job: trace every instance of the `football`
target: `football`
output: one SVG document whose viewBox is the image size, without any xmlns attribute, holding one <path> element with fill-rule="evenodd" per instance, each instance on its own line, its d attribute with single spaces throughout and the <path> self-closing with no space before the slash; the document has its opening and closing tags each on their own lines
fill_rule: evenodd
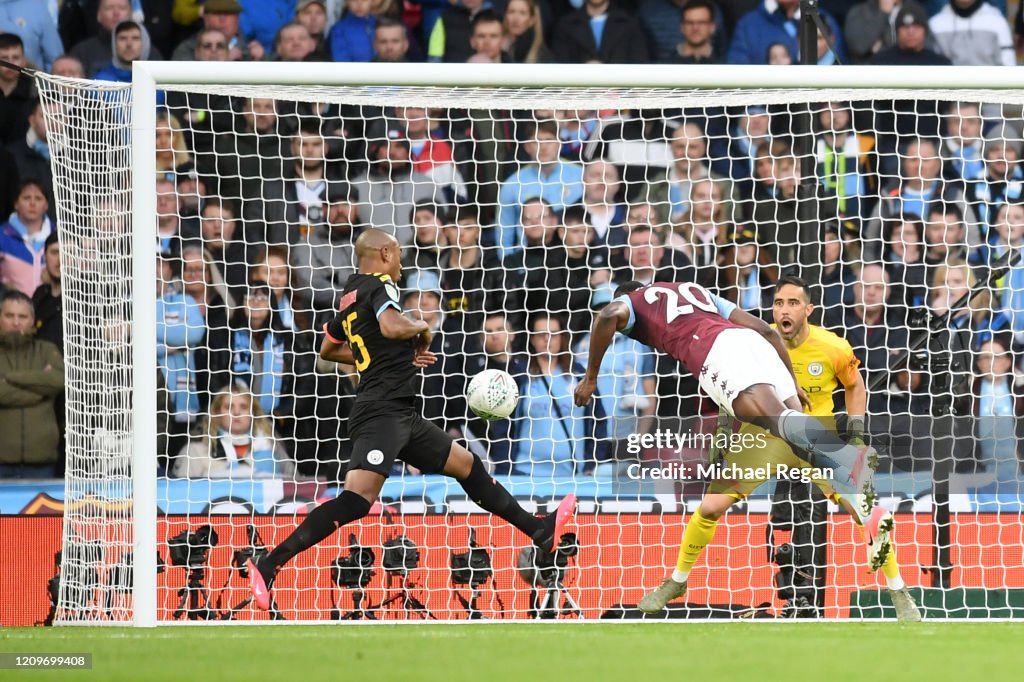
<svg viewBox="0 0 1024 682">
<path fill-rule="evenodd" d="M 493 369 L 488 369 L 476 375 L 470 382 L 467 393 L 467 401 L 470 409 L 478 416 L 485 420 L 492 421 L 507 418 L 516 408 L 519 397 L 518 387 L 512 376 L 503 370 Z"/>
</svg>

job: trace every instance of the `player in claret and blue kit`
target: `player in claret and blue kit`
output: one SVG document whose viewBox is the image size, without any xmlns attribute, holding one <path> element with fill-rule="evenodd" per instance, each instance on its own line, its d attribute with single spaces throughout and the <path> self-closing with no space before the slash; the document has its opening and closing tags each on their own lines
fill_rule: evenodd
<svg viewBox="0 0 1024 682">
<path fill-rule="evenodd" d="M 801 406 L 810 402 L 797 382 L 787 349 L 778 333 L 766 323 L 694 283 L 658 283 L 647 285 L 632 281 L 617 288 L 614 301 L 603 309 L 593 323 L 587 370 L 574 395 L 577 405 L 586 405 L 595 391 L 600 363 L 615 333 L 623 333 L 674 358 L 696 377 L 702 390 L 727 414 L 764 429 L 803 452 L 811 466 L 834 471 L 833 486 L 853 495 L 855 510 L 864 529 L 870 556 L 884 557 L 890 550 L 891 514 L 874 505 L 873 470 L 877 463 L 877 453 L 867 445 L 846 443 L 814 417 L 803 413 Z M 685 578 L 681 581 L 666 580 L 659 593 L 660 604 L 685 593 Z M 693 539 L 702 550 L 715 525 L 708 522 L 704 538 Z M 687 527 L 702 528 L 697 514 Z"/>
<path fill-rule="evenodd" d="M 325 326 L 325 337 L 319 355 L 325 360 L 354 365 L 360 376 L 355 403 L 349 417 L 348 430 L 353 443 L 352 458 L 344 480 L 344 490 L 338 497 L 315 508 L 282 543 L 256 565 L 250 560 L 247 565 L 254 602 L 265 611 L 271 607 L 270 590 L 276 574 L 291 558 L 324 540 L 342 526 L 364 517 L 378 496 L 396 458 L 426 473 L 442 473 L 457 479 L 470 498 L 483 509 L 504 519 L 527 535 L 539 549 L 551 553 L 562 538 L 563 528 L 575 509 L 575 495 L 565 497 L 555 512 L 540 518 L 524 510 L 510 493 L 488 474 L 483 462 L 442 430 L 423 418 L 414 408 L 416 372 L 437 360 L 429 350 L 432 335 L 426 322 L 412 320 L 402 313 L 397 282 L 401 278 L 400 247 L 395 238 L 383 231 L 369 228 L 358 237 L 355 246 L 359 269 L 346 283 L 335 318 Z"/>
</svg>

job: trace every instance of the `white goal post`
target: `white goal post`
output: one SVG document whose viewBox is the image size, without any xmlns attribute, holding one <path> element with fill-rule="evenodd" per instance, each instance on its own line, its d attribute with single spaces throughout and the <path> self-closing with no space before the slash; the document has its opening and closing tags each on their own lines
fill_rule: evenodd
<svg viewBox="0 0 1024 682">
<path fill-rule="evenodd" d="M 804 105 L 834 101 L 915 100 L 945 102 L 972 102 L 1019 112 L 1024 103 L 1024 74 L 1020 70 L 965 67 L 676 66 L 550 65 L 451 65 L 399 64 L 135 62 L 130 90 L 110 86 L 92 91 L 108 107 L 113 97 L 123 98 L 120 122 L 115 114 L 106 118 L 110 127 L 130 126 L 131 216 L 131 389 L 130 414 L 122 414 L 131 445 L 131 516 L 109 521 L 130 528 L 133 563 L 130 606 L 116 616 L 98 619 L 79 612 L 57 618 L 61 623 L 131 622 L 143 628 L 165 622 L 158 599 L 158 479 L 154 453 L 158 432 L 157 316 L 152 294 L 157 273 L 157 250 L 153 235 L 157 232 L 156 141 L 158 92 L 164 90 L 313 102 L 384 106 L 414 106 L 453 109 L 647 110 Z M 59 225 L 72 225 L 87 209 L 78 203 L 88 192 L 69 193 L 59 185 L 77 182 L 68 165 L 76 162 L 73 154 L 53 144 Z M 76 474 L 74 458 L 99 457 L 97 439 L 82 439 L 82 450 L 69 452 L 67 506 L 64 541 L 74 545 L 75 521 L 70 502 L 88 488 Z M 43 104 L 58 105 L 73 93 L 90 91 L 91 83 L 38 75 Z M 680 527 L 666 530 L 665 543 L 672 558 Z M 70 344 L 68 391 L 75 390 L 74 345 Z M 62 599 L 71 601 L 73 577 L 62 582 Z M 1011 529 L 998 537 L 1022 538 L 1024 531 L 1018 516 L 1016 533 Z M 81 257 L 64 252 L 65 273 L 82 271 L 66 259 Z M 628 493 L 614 494 L 626 514 Z M 623 572 L 619 566 L 602 566 L 602 573 Z M 85 423 L 80 419 L 68 418 L 69 429 Z M 697 501 L 672 511 L 692 512 Z M 69 410 L 89 410 L 89 404 L 70 405 Z M 99 321 L 77 320 L 70 325 L 92 325 Z M 1024 588 L 1024 584 L 1006 582 L 1002 588 Z M 645 566 L 659 575 L 663 566 Z M 639 588 L 614 579 L 623 588 Z M 61 118 L 48 111 L 51 122 Z M 1022 503 L 1013 496 L 1019 514 Z"/>
</svg>

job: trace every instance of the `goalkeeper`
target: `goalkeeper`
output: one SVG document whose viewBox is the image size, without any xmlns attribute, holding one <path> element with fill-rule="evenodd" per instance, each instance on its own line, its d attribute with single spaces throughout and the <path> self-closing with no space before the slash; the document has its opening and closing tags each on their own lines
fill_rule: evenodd
<svg viewBox="0 0 1024 682">
<path fill-rule="evenodd" d="M 798 383 L 810 400 L 809 415 L 820 417 L 832 417 L 834 408 L 832 393 L 842 384 L 849 418 L 847 429 L 851 444 L 862 446 L 867 389 L 858 370 L 859 363 L 848 342 L 823 328 L 808 324 L 808 318 L 815 308 L 810 301 L 808 284 L 797 276 L 782 276 L 777 284 L 773 308 L 775 325 L 788 350 Z M 661 611 L 668 602 L 685 594 L 689 572 L 713 537 L 718 520 L 735 502 L 743 499 L 764 483 L 766 479 L 750 479 L 739 481 L 718 480 L 712 483 L 708 492 L 686 526 L 682 537 L 677 566 L 670 577 L 640 601 L 639 608 L 650 615 Z M 741 433 L 761 434 L 761 437 L 741 441 L 766 444 L 744 449 L 739 453 L 724 452 L 726 463 L 744 471 L 759 469 L 775 472 L 777 465 L 793 468 L 803 468 L 811 466 L 796 455 L 786 442 L 751 424 L 742 424 Z M 899 620 L 920 620 L 920 613 L 901 576 L 894 547 L 890 544 L 869 543 L 868 556 L 871 571 L 882 569 Z M 843 507 L 861 525 L 861 517 L 850 500 L 843 497 L 825 479 L 814 479 L 815 483 L 829 499 Z M 892 515 L 887 512 L 880 523 L 892 527 Z"/>
</svg>

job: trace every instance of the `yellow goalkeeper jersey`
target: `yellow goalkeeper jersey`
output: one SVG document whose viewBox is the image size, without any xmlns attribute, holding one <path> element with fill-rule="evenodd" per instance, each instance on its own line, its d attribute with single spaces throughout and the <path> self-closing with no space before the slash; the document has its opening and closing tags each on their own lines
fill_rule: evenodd
<svg viewBox="0 0 1024 682">
<path fill-rule="evenodd" d="M 799 386 L 807 393 L 811 403 L 811 407 L 808 413 L 815 416 L 832 416 L 834 411 L 833 393 L 841 385 L 846 386 L 855 382 L 860 364 L 848 342 L 834 333 L 814 325 L 808 325 L 809 333 L 807 339 L 797 347 L 788 350 Z"/>
</svg>

